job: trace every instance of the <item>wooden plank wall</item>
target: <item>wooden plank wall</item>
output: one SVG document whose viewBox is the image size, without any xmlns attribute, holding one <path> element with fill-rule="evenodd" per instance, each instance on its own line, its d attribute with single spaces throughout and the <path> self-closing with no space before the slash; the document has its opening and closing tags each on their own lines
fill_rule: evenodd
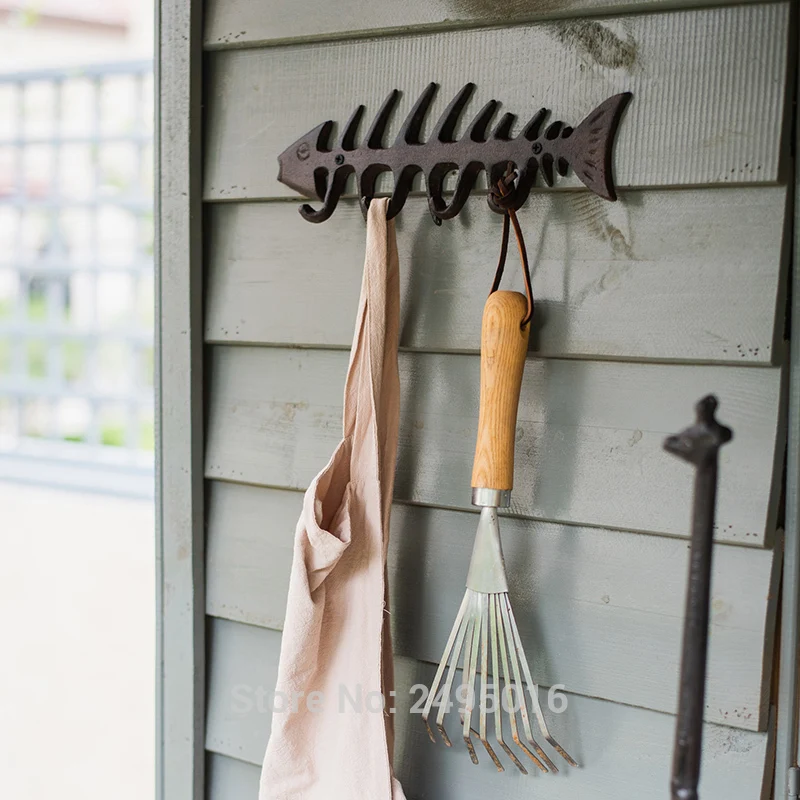
<svg viewBox="0 0 800 800">
<path fill-rule="evenodd" d="M 510 773 L 498 774 L 492 765 L 473 766 L 465 752 L 432 745 L 418 718 L 409 714 L 411 694 L 398 691 L 396 760 L 409 798 L 505 797 L 509 800 L 527 800 L 539 796 L 561 800 L 589 797 L 668 797 L 670 760 L 663 755 L 670 752 L 675 723 L 671 716 L 588 697 L 571 696 L 567 713 L 553 716 L 552 731 L 557 739 L 570 742 L 582 767 L 578 769 L 565 768 L 558 776 L 524 776 Z M 242 769 L 237 762 L 259 763 L 268 737 L 270 715 L 266 704 L 258 701 L 258 693 L 269 692 L 275 681 L 274 670 L 261 665 L 275 663 L 280 643 L 279 633 L 215 618 L 210 627 L 211 650 L 207 747 L 214 753 L 225 757 L 224 765 L 234 785 L 256 785 L 257 767 Z M 768 743 L 764 735 L 729 727 L 707 726 L 706 756 L 703 766 L 702 797 L 758 798 L 761 793 L 761 773 Z M 432 682 L 434 665 L 399 657 L 396 661 L 396 680 L 399 688 Z M 215 797 L 232 800 L 231 785 L 226 783 Z M 214 657 L 228 652 L 240 653 L 239 659 Z"/>
<path fill-rule="evenodd" d="M 598 30 L 587 36 L 574 21 L 542 23 L 538 25 L 456 31 L 441 35 L 424 34 L 218 52 L 210 77 L 205 195 L 209 201 L 287 196 L 270 162 L 291 143 L 328 117 L 343 123 L 360 101 L 375 110 L 391 88 L 402 87 L 405 96 L 398 107 L 397 124 L 433 75 L 442 87 L 427 125 L 428 130 L 452 95 L 469 79 L 480 87 L 463 114 L 467 121 L 491 96 L 501 100 L 505 109 L 525 118 L 544 106 L 574 125 L 609 95 L 628 89 L 635 96 L 618 135 L 617 184 L 621 187 L 739 183 L 749 184 L 775 180 L 779 168 L 780 122 L 785 98 L 787 62 L 788 2 L 630 16 L 597 20 Z M 560 182 L 560 187 L 579 187 L 575 177 Z"/>
<path fill-rule="evenodd" d="M 526 0 L 407 0 L 402 3 L 376 3 L 369 0 L 341 0 L 335 4 L 279 3 L 274 0 L 211 0 L 207 7 L 205 46 L 210 50 L 274 45 L 307 40 L 337 40 L 381 34 L 443 29 L 451 30 L 491 25 L 504 25 L 551 18 L 565 18 L 635 11 L 647 11 L 673 7 L 713 6 L 732 5 L 728 0 L 686 0 L 678 5 L 671 0 L 549 0 L 545 3 Z M 588 50 L 593 47 L 592 34 L 599 31 L 594 22 L 580 20 L 573 29 Z"/>
<path fill-rule="evenodd" d="M 253 698 L 274 688 L 294 530 L 304 490 L 339 441 L 343 384 L 363 262 L 364 225 L 355 200 L 344 200 L 330 222 L 311 226 L 298 216 L 296 198 L 276 180 L 276 156 L 300 135 L 328 117 L 342 122 L 359 101 L 373 114 L 390 88 L 405 91 L 394 126 L 430 79 L 443 84 L 432 118 L 467 79 L 479 86 L 467 113 L 493 96 L 522 117 L 544 105 L 572 124 L 614 91 L 635 92 L 620 129 L 616 158 L 620 202 L 605 204 L 568 178 L 554 191 L 535 191 L 521 215 L 532 256 L 537 312 L 520 408 L 514 505 L 502 523 L 514 603 L 535 676 L 544 686 L 565 683 L 570 705 L 552 724 L 583 765 L 558 777 L 526 778 L 471 765 L 465 752 L 433 746 L 408 708 L 413 684 L 429 682 L 461 598 L 476 517 L 469 504 L 469 479 L 476 421 L 480 314 L 496 258 L 501 223 L 477 195 L 457 219 L 434 228 L 422 197 L 412 196 L 397 223 L 402 277 L 401 357 L 402 417 L 390 564 L 399 705 L 396 762 L 409 799 L 570 798 L 667 797 L 686 575 L 692 470 L 661 451 L 663 436 L 687 425 L 698 397 L 714 390 L 736 439 L 722 451 L 702 791 L 704 800 L 769 796 L 773 714 L 769 706 L 776 600 L 782 559 L 778 507 L 784 446 L 783 327 L 786 260 L 787 154 L 785 144 L 789 3 L 738 5 L 650 0 L 464 1 L 279 3 L 274 0 L 209 0 L 204 25 L 207 54 L 204 192 L 206 229 L 205 339 L 208 345 L 206 610 L 208 615 L 207 796 L 213 800 L 254 799 L 270 718 Z M 507 287 L 522 288 L 516 268 L 508 269 Z"/>
</svg>

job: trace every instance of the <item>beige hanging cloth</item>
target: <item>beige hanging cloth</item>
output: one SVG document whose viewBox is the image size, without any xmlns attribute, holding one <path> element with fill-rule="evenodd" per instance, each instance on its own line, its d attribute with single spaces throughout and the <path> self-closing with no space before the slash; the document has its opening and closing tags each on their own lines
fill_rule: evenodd
<svg viewBox="0 0 800 800">
<path fill-rule="evenodd" d="M 399 323 L 399 271 L 394 224 L 386 221 L 387 199 L 372 199 L 368 213 L 366 255 L 356 326 L 345 388 L 343 436 L 330 461 L 308 487 L 297 526 L 271 733 L 262 770 L 259 800 L 406 800 L 392 769 L 393 723 L 389 702 L 380 703 L 394 689 L 386 580 L 386 563 L 399 422 L 399 381 L 397 359 Z"/>
</svg>

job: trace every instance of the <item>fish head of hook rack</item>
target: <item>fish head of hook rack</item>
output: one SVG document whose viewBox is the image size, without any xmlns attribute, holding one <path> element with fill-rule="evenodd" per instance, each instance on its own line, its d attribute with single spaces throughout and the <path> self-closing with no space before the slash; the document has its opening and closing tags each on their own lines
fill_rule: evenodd
<svg viewBox="0 0 800 800">
<path fill-rule="evenodd" d="M 320 155 L 329 151 L 329 144 L 334 125 L 333 120 L 328 120 L 315 127 L 288 147 L 278 158 L 279 167 L 278 180 L 300 194 L 308 198 L 324 198 L 326 189 L 328 169 L 320 163 Z"/>
</svg>

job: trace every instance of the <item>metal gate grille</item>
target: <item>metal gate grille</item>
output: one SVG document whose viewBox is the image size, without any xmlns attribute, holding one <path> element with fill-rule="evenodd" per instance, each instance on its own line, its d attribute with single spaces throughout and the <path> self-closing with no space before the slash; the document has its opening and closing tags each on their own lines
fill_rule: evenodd
<svg viewBox="0 0 800 800">
<path fill-rule="evenodd" d="M 0 76 L 0 477 L 143 495 L 152 494 L 153 408 L 153 345 L 152 64 L 143 62 Z"/>
</svg>

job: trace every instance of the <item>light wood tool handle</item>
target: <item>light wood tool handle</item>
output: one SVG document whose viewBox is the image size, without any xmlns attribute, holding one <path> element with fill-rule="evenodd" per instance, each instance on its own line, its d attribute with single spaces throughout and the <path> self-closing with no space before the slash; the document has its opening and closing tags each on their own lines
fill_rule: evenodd
<svg viewBox="0 0 800 800">
<path fill-rule="evenodd" d="M 477 439 L 471 487 L 510 491 L 513 487 L 515 432 L 519 399 L 530 330 L 530 322 L 523 329 L 519 326 L 527 313 L 527 299 L 520 292 L 496 291 L 490 295 L 484 307 L 482 327 L 481 349 L 480 409 Z"/>
</svg>

